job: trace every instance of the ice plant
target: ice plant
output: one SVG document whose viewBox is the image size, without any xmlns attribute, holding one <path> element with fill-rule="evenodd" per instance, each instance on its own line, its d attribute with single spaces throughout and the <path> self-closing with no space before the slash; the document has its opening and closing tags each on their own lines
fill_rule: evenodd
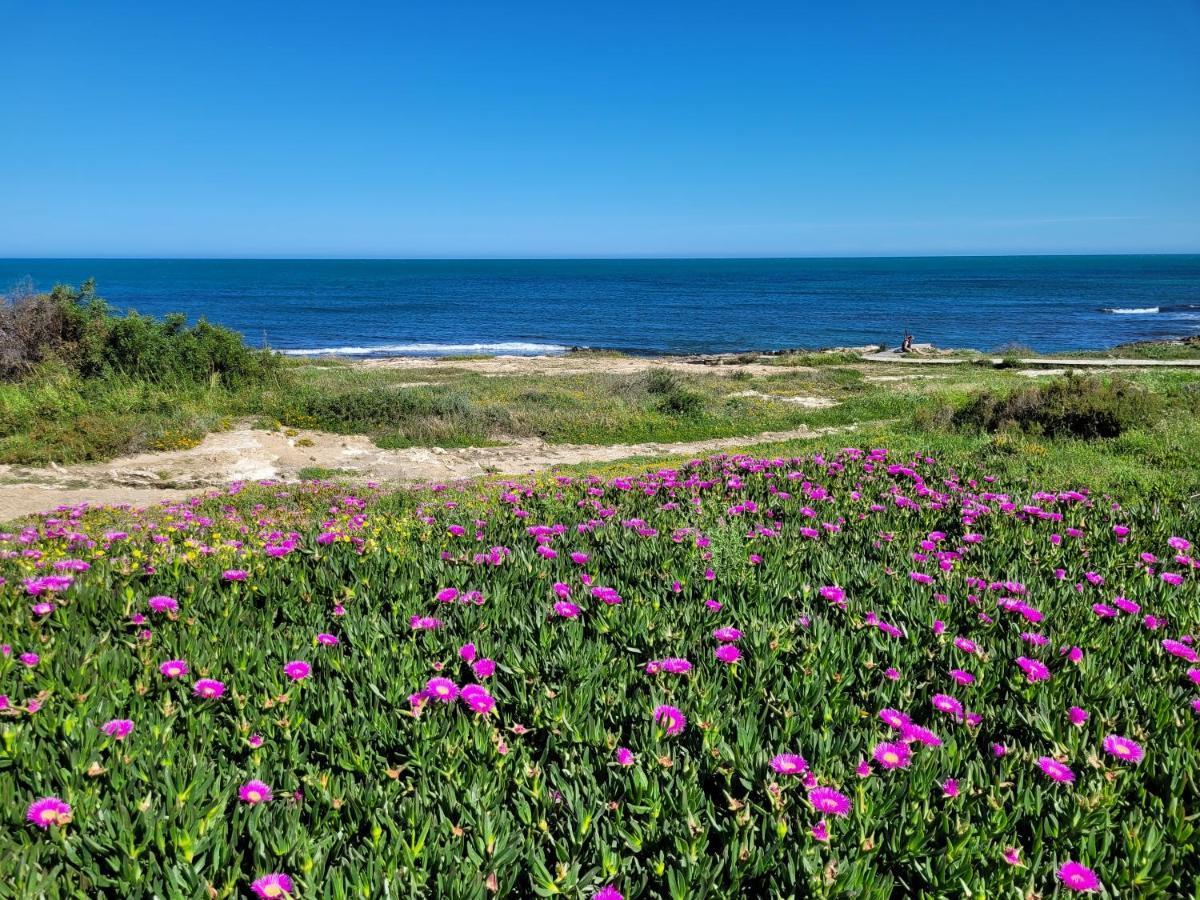
<svg viewBox="0 0 1200 900">
<path fill-rule="evenodd" d="M 252 882 L 251 888 L 262 900 L 274 900 L 289 897 L 295 890 L 293 881 L 288 875 L 281 873 L 270 873 L 259 878 Z"/>
<path fill-rule="evenodd" d="M 669 736 L 675 736 L 682 733 L 686 725 L 686 718 L 678 708 L 668 705 L 658 705 L 653 712 L 653 721 L 665 729 L 665 733 Z"/>
<path fill-rule="evenodd" d="M 100 727 L 103 733 L 119 741 L 123 740 L 129 735 L 133 728 L 134 724 L 132 720 L 126 719 L 114 719 L 105 723 Z"/>
<path fill-rule="evenodd" d="M 906 768 L 911 762 L 911 752 L 907 744 L 896 742 L 883 742 L 876 745 L 872 752 L 873 759 L 884 769 Z"/>
<path fill-rule="evenodd" d="M 283 670 L 286 676 L 293 681 L 298 681 L 306 679 L 311 674 L 311 667 L 308 662 L 300 660 L 295 660 L 285 664 Z"/>
<path fill-rule="evenodd" d="M 1140 745 L 1128 738 L 1113 734 L 1109 734 L 1104 738 L 1102 746 L 1105 752 L 1125 762 L 1136 764 L 1140 763 L 1144 757 L 1144 750 Z"/>
<path fill-rule="evenodd" d="M 1101 885 L 1099 879 L 1091 869 L 1075 861 L 1069 860 L 1059 868 L 1057 873 L 1058 877 L 1065 887 L 1073 891 L 1082 892 L 1098 890 Z"/>
<path fill-rule="evenodd" d="M 808 799 L 815 811 L 824 814 L 829 814 L 841 817 L 847 816 L 851 810 L 851 801 L 847 796 L 832 788 L 826 787 L 816 787 L 808 791 Z"/>
<path fill-rule="evenodd" d="M 807 762 L 803 757 L 797 754 L 779 754 L 772 758 L 770 762 L 770 766 L 776 773 L 784 775 L 799 775 L 804 773 L 807 769 Z"/>
<path fill-rule="evenodd" d="M 225 690 L 225 685 L 218 680 L 206 678 L 202 678 L 197 680 L 194 685 L 194 693 L 203 698 L 212 699 L 221 697 Z"/>
<path fill-rule="evenodd" d="M 168 678 L 176 678 L 188 674 L 190 670 L 185 660 L 169 660 L 160 664 L 159 669 L 162 675 Z"/>
<path fill-rule="evenodd" d="M 436 677 L 429 680 L 426 685 L 425 692 L 429 697 L 444 703 L 452 702 L 458 695 L 458 686 L 452 681 L 443 677 Z"/>
<path fill-rule="evenodd" d="M 61 825 L 71 821 L 72 810 L 70 805 L 55 796 L 49 796 L 35 801 L 29 805 L 26 815 L 28 821 L 43 829 L 47 829 L 52 825 Z"/>
<path fill-rule="evenodd" d="M 239 790 L 239 799 L 250 806 L 269 802 L 273 799 L 272 789 L 265 783 L 258 780 L 251 780 L 242 785 Z"/>
<path fill-rule="evenodd" d="M 1075 779 L 1075 773 L 1066 765 L 1050 757 L 1043 756 L 1038 758 L 1036 764 L 1052 781 L 1063 783 L 1072 783 Z"/>
</svg>

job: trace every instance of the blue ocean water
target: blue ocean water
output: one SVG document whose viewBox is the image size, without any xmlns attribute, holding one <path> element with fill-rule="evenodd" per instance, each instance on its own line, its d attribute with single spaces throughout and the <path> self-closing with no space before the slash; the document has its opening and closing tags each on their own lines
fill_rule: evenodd
<svg viewBox="0 0 1200 900">
<path fill-rule="evenodd" d="M 984 257 L 750 260 L 80 260 L 0 260 L 0 291 L 28 276 L 38 288 L 96 278 L 98 293 L 118 308 L 159 315 L 176 310 L 235 328 L 250 340 L 293 353 L 332 352 L 353 355 L 557 352 L 571 346 L 612 348 L 637 353 L 681 353 L 898 343 L 907 327 L 919 342 L 990 350 L 1014 342 L 1045 352 L 1108 346 L 1127 341 L 1200 334 L 1200 255 Z"/>
</svg>

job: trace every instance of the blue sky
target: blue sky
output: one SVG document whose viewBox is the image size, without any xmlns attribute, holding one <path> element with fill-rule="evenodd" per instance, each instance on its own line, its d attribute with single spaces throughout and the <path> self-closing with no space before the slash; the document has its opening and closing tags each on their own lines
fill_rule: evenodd
<svg viewBox="0 0 1200 900">
<path fill-rule="evenodd" d="M 766 3 L 485 2 L 393 3 L 8 3 L 0 6 L 0 256 L 778 256 L 1041 252 L 1200 252 L 1200 4 L 1196 0 Z"/>
</svg>

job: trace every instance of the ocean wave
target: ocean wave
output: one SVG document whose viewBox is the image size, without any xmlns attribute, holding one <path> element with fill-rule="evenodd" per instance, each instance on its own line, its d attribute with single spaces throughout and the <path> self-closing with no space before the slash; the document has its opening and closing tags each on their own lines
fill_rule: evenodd
<svg viewBox="0 0 1200 900">
<path fill-rule="evenodd" d="M 1148 307 L 1112 308 L 1101 308 L 1100 311 L 1111 314 L 1128 315 L 1173 314 L 1182 314 L 1200 310 L 1200 304 L 1188 304 L 1163 305 Z"/>
<path fill-rule="evenodd" d="M 569 348 L 564 345 L 526 342 L 466 343 L 442 343 L 417 342 L 366 346 L 351 346 L 316 348 L 284 349 L 282 353 L 293 356 L 318 356 L 327 355 L 350 356 L 377 356 L 394 355 L 417 356 L 440 356 L 470 354 L 521 355 L 525 356 L 542 355 L 555 355 L 565 353 Z"/>
</svg>

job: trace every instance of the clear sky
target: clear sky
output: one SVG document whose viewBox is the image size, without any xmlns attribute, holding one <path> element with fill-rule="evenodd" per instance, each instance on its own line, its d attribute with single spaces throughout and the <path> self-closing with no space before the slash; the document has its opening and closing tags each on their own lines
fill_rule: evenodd
<svg viewBox="0 0 1200 900">
<path fill-rule="evenodd" d="M 455 2 L 78 2 L 0 2 L 0 256 L 773 256 L 973 253 L 1200 251 L 1200 1 L 1110 0 L 683 2 Z"/>
</svg>

